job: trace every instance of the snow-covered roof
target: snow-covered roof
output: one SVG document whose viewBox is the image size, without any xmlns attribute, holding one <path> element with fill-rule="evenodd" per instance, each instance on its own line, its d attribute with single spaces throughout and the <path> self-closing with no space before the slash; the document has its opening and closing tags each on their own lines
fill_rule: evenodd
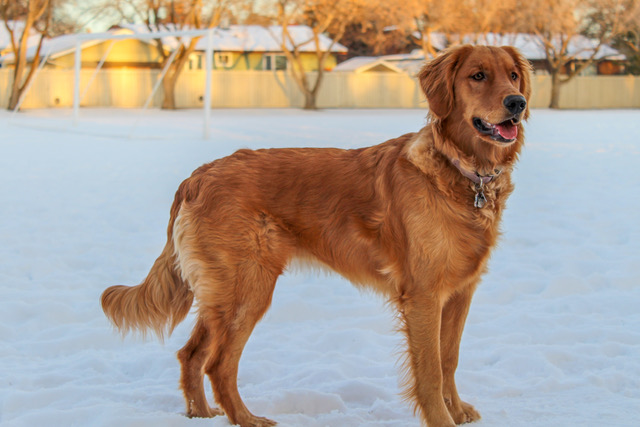
<svg viewBox="0 0 640 427">
<path fill-rule="evenodd" d="M 493 33 L 487 33 L 485 34 L 467 34 L 456 40 L 462 43 L 468 43 L 478 45 L 500 46 L 507 45 L 515 47 L 520 50 L 527 59 L 532 60 L 544 60 L 546 57 L 544 46 L 539 38 L 535 34 L 519 33 L 507 33 L 503 34 Z M 576 35 L 570 39 L 568 46 L 568 53 L 579 60 L 585 60 L 590 58 L 593 51 L 598 45 L 597 40 L 588 38 L 581 35 Z M 595 59 L 608 59 L 623 60 L 627 58 L 615 49 L 608 45 L 604 45 L 600 47 Z M 436 33 L 432 35 L 435 47 L 439 50 L 443 49 L 446 45 L 446 39 L 443 34 Z M 560 37 L 552 41 L 555 46 L 560 46 Z"/>
<path fill-rule="evenodd" d="M 507 45 L 515 47 L 520 50 L 527 59 L 531 61 L 546 59 L 544 47 L 536 36 L 531 34 L 519 33 L 503 34 L 490 33 L 478 35 L 464 35 L 459 42 L 479 45 L 500 46 Z M 421 49 L 416 49 L 410 53 L 387 55 L 376 57 L 355 57 L 338 65 L 334 70 L 344 71 L 348 68 L 354 69 L 365 64 L 370 64 L 376 61 L 384 61 L 409 74 L 416 74 L 424 64 L 425 57 Z M 583 36 L 574 36 L 568 44 L 568 52 L 579 60 L 587 60 L 597 45 L 597 41 Z M 615 49 L 607 45 L 601 46 L 595 59 L 602 59 L 625 60 L 625 56 Z M 446 46 L 446 37 L 441 33 L 431 33 L 432 42 L 437 50 L 443 50 Z M 343 65 L 351 60 L 351 64 Z"/>
<path fill-rule="evenodd" d="M 45 38 L 41 50 L 41 58 L 48 54 L 50 59 L 55 59 L 73 52 L 76 48 L 77 34 L 68 34 L 50 38 Z M 94 33 L 95 39 L 82 40 L 81 45 L 83 49 L 102 43 L 109 37 L 115 35 L 121 35 L 132 34 L 131 30 L 123 29 L 117 29 L 102 33 Z M 27 60 L 31 60 L 34 58 L 39 40 L 39 36 L 28 42 L 27 56 Z M 14 53 L 9 53 L 1 58 L 0 62 L 5 63 L 14 63 Z M 144 40 L 146 43 L 150 40 Z M 104 38 L 100 38 L 102 35 Z"/>
<path fill-rule="evenodd" d="M 379 57 L 361 56 L 359 57 L 354 57 L 342 62 L 335 67 L 334 67 L 333 71 L 354 71 L 359 68 L 367 65 L 371 64 L 376 61 L 379 61 Z"/>
<path fill-rule="evenodd" d="M 213 51 L 248 52 L 281 52 L 282 26 L 275 26 L 265 27 L 257 25 L 232 25 L 227 28 L 213 28 Z M 291 25 L 287 28 L 293 39 L 295 44 L 300 46 L 299 50 L 305 52 L 315 52 L 316 48 L 311 27 L 303 25 Z M 150 32 L 149 28 L 144 25 L 121 24 L 121 27 L 129 29 L 136 33 L 145 34 Z M 319 40 L 320 47 L 322 51 L 328 50 L 332 42 L 330 38 L 324 35 L 320 35 Z M 346 53 L 349 49 L 338 43 L 334 43 L 330 52 Z M 203 37 L 197 42 L 196 49 L 202 51 L 206 50 L 207 39 Z M 177 46 L 178 41 L 173 37 L 162 38 L 166 44 L 171 47 Z M 161 27 L 159 31 L 172 31 L 176 28 L 170 25 Z M 291 44 L 287 43 L 288 47 L 292 48 Z"/>
<path fill-rule="evenodd" d="M 233 25 L 226 29 L 215 29 L 213 42 L 214 50 L 223 51 L 230 51 L 275 52 L 282 51 L 283 30 L 281 26 L 264 27 L 256 25 Z M 304 25 L 291 25 L 287 28 L 294 42 L 302 52 L 315 52 L 317 48 L 314 41 L 312 28 Z M 346 53 L 349 49 L 338 43 L 333 43 L 329 37 L 322 34 L 319 37 L 319 46 L 322 52 L 329 50 L 336 53 Z M 200 50 L 206 50 L 206 38 L 201 38 L 196 48 Z M 291 45 L 287 40 L 287 48 L 292 49 Z"/>
<path fill-rule="evenodd" d="M 411 75 L 416 75 L 424 65 L 425 61 L 425 57 L 423 51 L 420 49 L 415 49 L 409 53 L 386 55 L 380 57 L 380 59 L 392 64 L 400 70 Z"/>
<path fill-rule="evenodd" d="M 272 26 L 267 28 L 256 25 L 233 25 L 228 28 L 213 28 L 213 51 L 231 51 L 282 52 L 281 44 L 282 26 Z M 77 34 L 68 34 L 44 40 L 41 53 L 42 57 L 47 54 L 52 59 L 68 54 L 74 51 L 76 44 Z M 103 35 L 106 39 L 112 35 L 135 34 L 149 34 L 153 33 L 144 25 L 137 25 L 124 24 L 105 33 L 95 33 L 96 38 L 82 41 L 82 49 L 104 42 L 99 36 Z M 296 44 L 300 44 L 299 50 L 305 52 L 315 52 L 316 48 L 311 28 L 303 25 L 290 25 L 288 29 Z M 331 48 L 331 52 L 347 53 L 347 48 L 337 42 L 331 46 L 332 40 L 322 34 L 319 38 L 320 47 L 323 51 Z M 32 60 L 35 55 L 38 41 L 38 36 L 32 40 L 30 39 L 27 52 L 27 59 Z M 163 42 L 171 49 L 177 47 L 179 42 L 175 36 L 163 36 Z M 0 63 L 11 63 L 15 60 L 12 52 L 0 58 Z M 203 36 L 196 46 L 196 50 L 205 50 L 207 41 Z M 159 33 L 177 30 L 173 25 L 161 27 Z M 141 39 L 151 44 L 152 39 Z M 183 43 L 187 42 L 189 38 L 184 36 Z"/>
<path fill-rule="evenodd" d="M 416 60 L 416 59 L 420 60 L 424 60 L 424 55 L 422 49 L 415 49 L 410 52 L 411 53 L 397 54 L 386 55 L 379 57 L 389 61 L 397 61 Z"/>
<path fill-rule="evenodd" d="M 359 73 L 369 71 L 383 71 L 400 73 L 404 71 L 400 69 L 393 64 L 377 57 L 355 57 L 338 64 L 332 71 L 352 72 Z"/>
</svg>

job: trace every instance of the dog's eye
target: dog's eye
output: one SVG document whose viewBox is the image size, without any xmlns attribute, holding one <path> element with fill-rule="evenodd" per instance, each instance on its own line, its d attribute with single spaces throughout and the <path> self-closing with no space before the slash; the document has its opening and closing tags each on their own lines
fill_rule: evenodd
<svg viewBox="0 0 640 427">
<path fill-rule="evenodd" d="M 477 81 L 485 80 L 486 76 L 484 72 L 479 72 L 471 76 L 471 78 Z"/>
<path fill-rule="evenodd" d="M 519 77 L 517 73 L 513 72 L 512 71 L 511 76 L 512 80 L 516 81 Z"/>
</svg>

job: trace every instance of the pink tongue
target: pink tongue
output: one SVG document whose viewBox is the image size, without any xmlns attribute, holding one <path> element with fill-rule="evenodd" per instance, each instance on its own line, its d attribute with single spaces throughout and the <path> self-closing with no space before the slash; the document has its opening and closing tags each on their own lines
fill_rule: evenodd
<svg viewBox="0 0 640 427">
<path fill-rule="evenodd" d="M 506 124 L 498 124 L 494 126 L 498 132 L 503 138 L 508 140 L 515 139 L 517 136 L 518 131 L 518 127 L 509 122 L 504 123 Z"/>
</svg>

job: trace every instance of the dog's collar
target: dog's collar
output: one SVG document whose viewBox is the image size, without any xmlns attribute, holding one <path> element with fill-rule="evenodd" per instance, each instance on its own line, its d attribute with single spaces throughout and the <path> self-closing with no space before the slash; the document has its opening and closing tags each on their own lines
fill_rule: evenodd
<svg viewBox="0 0 640 427">
<path fill-rule="evenodd" d="M 481 175 L 476 171 L 472 171 L 465 168 L 461 166 L 459 159 L 452 159 L 451 162 L 459 171 L 461 174 L 476 184 L 481 186 L 487 184 L 493 180 L 503 172 L 499 169 L 495 169 L 493 174 L 485 175 Z"/>
<path fill-rule="evenodd" d="M 487 201 L 484 192 L 484 185 L 494 180 L 502 171 L 499 169 L 495 169 L 493 174 L 485 175 L 481 175 L 476 171 L 470 171 L 461 166 L 459 159 L 450 159 L 451 163 L 458 169 L 461 174 L 473 182 L 475 191 L 474 207 L 481 209 L 486 205 Z"/>
</svg>

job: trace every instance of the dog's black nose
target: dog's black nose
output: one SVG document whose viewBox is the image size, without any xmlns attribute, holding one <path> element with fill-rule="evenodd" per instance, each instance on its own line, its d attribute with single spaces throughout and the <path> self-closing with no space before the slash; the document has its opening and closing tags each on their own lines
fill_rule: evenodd
<svg viewBox="0 0 640 427">
<path fill-rule="evenodd" d="M 525 110 L 527 103 L 524 97 L 520 95 L 509 95 L 504 99 L 503 103 L 506 108 L 510 113 L 515 114 L 519 114 Z"/>
</svg>

